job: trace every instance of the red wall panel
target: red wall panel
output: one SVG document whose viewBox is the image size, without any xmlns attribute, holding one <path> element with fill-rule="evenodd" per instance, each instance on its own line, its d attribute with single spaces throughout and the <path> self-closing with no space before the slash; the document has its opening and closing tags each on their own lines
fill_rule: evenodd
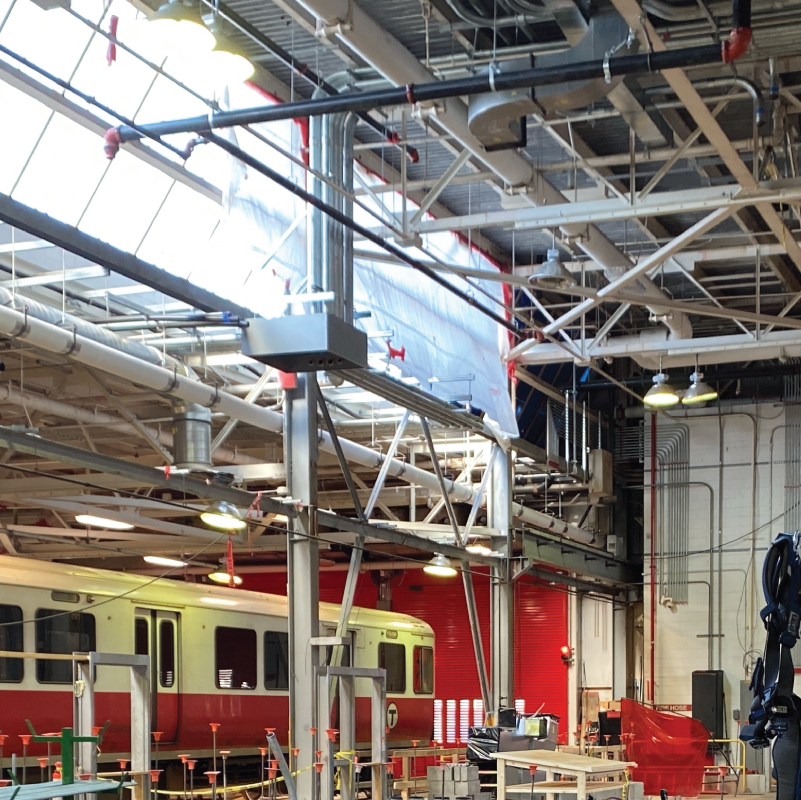
<svg viewBox="0 0 801 800">
<path fill-rule="evenodd" d="M 433 627 L 436 637 L 435 660 L 435 696 L 442 701 L 455 700 L 457 709 L 457 739 L 459 701 L 481 698 L 461 577 L 445 579 L 427 575 L 421 570 L 404 570 L 394 577 L 392 583 L 393 610 L 420 618 Z M 560 733 L 565 734 L 567 715 L 567 669 L 561 658 L 560 648 L 567 642 L 567 594 L 550 588 L 521 582 L 516 584 L 515 661 L 516 696 L 525 701 L 525 711 L 534 712 L 543 704 L 543 711 L 561 716 Z M 489 658 L 489 578 L 476 573 L 474 583 L 485 655 Z M 320 600 L 337 604 L 341 598 L 346 576 L 345 572 L 321 572 Z M 247 575 L 245 588 L 286 595 L 286 574 Z M 378 589 L 369 574 L 362 574 L 357 585 L 355 605 L 375 608 Z"/>
</svg>

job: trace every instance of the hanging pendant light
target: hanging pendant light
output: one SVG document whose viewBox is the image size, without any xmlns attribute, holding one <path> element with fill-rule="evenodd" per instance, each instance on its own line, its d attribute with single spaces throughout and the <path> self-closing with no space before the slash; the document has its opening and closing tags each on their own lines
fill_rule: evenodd
<svg viewBox="0 0 801 800">
<path fill-rule="evenodd" d="M 423 569 L 425 573 L 439 577 L 451 577 L 456 575 L 457 573 L 450 560 L 441 554 L 436 554 L 431 560 Z"/>
<path fill-rule="evenodd" d="M 679 398 L 678 394 L 675 390 L 668 382 L 668 375 L 662 371 L 662 359 L 660 355 L 660 362 L 659 373 L 653 377 L 653 385 L 644 396 L 643 401 L 646 406 L 657 408 L 664 408 L 673 406 L 679 403 Z"/>
<path fill-rule="evenodd" d="M 168 56 L 191 57 L 210 52 L 216 43 L 214 35 L 204 23 L 197 3 L 190 0 L 170 0 L 148 17 L 148 35 L 157 39 L 163 53 Z"/>
<path fill-rule="evenodd" d="M 563 290 L 571 288 L 576 285 L 575 279 L 562 263 L 559 257 L 559 251 L 555 247 L 547 250 L 547 259 L 535 269 L 528 280 L 533 287 L 544 290 Z"/>
<path fill-rule="evenodd" d="M 703 380 L 703 375 L 696 366 L 696 371 L 690 376 L 691 384 L 682 399 L 682 403 L 686 405 L 698 405 L 718 398 L 718 392 Z"/>
<path fill-rule="evenodd" d="M 203 17 L 216 42 L 212 50 L 201 57 L 195 59 L 198 72 L 207 77 L 209 81 L 220 87 L 241 83 L 251 79 L 256 68 L 223 30 L 217 17 Z"/>
<path fill-rule="evenodd" d="M 224 501 L 216 501 L 210 505 L 200 514 L 200 518 L 203 522 L 211 527 L 221 530 L 240 530 L 246 527 L 247 523 L 243 518 L 238 509 L 231 503 Z"/>
</svg>

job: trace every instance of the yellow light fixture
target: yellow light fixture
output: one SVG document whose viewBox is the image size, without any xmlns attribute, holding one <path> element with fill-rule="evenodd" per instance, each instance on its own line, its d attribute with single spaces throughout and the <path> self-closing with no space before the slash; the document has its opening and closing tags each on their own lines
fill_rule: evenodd
<svg viewBox="0 0 801 800">
<path fill-rule="evenodd" d="M 718 392 L 703 380 L 703 373 L 699 372 L 696 366 L 696 371 L 690 376 L 691 384 L 682 399 L 682 403 L 686 405 L 698 405 L 718 398 Z"/>
<path fill-rule="evenodd" d="M 210 573 L 207 577 L 214 582 L 227 585 L 230 583 L 230 574 L 220 569 L 214 572 Z M 234 574 L 233 580 L 235 585 L 238 586 L 242 584 L 243 580 L 240 576 Z"/>
<path fill-rule="evenodd" d="M 204 23 L 197 3 L 190 0 L 170 0 L 148 17 L 148 34 L 157 40 L 162 50 L 167 56 L 194 57 L 204 53 L 209 53 L 216 44 L 215 36 Z"/>
<path fill-rule="evenodd" d="M 470 544 L 465 547 L 466 551 L 472 554 L 484 556 L 490 556 L 493 552 L 491 548 L 480 542 L 474 542 L 476 543 Z"/>
<path fill-rule="evenodd" d="M 436 554 L 431 560 L 423 569 L 425 573 L 439 577 L 451 577 L 456 575 L 457 571 L 453 566 L 450 560 L 441 554 Z"/>
<path fill-rule="evenodd" d="M 238 509 L 231 503 L 224 501 L 216 501 L 210 505 L 200 515 L 200 519 L 209 526 L 221 530 L 240 530 L 246 527 L 247 524 Z"/>
<path fill-rule="evenodd" d="M 255 71 L 255 67 L 238 47 L 222 30 L 217 18 L 205 19 L 216 43 L 212 50 L 199 59 L 197 66 L 200 71 L 206 74 L 211 81 L 222 86 L 244 82 L 251 78 Z"/>
<path fill-rule="evenodd" d="M 145 562 L 153 565 L 167 567 L 183 567 L 187 565 L 184 561 L 167 557 L 148 555 L 143 557 Z"/>
<path fill-rule="evenodd" d="M 672 407 L 679 403 L 679 396 L 673 387 L 667 382 L 668 376 L 660 371 L 653 379 L 654 384 L 644 396 L 643 401 L 646 406 L 657 408 L 661 408 Z"/>
<path fill-rule="evenodd" d="M 79 514 L 75 516 L 75 521 L 85 526 L 116 530 L 130 530 L 134 528 L 134 525 L 124 522 L 99 516 L 88 514 Z"/>
</svg>

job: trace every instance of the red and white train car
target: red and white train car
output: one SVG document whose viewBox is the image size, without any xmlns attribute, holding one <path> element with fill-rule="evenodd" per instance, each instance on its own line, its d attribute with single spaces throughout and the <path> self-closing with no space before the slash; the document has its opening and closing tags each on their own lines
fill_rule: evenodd
<svg viewBox="0 0 801 800">
<path fill-rule="evenodd" d="M 285 745 L 288 727 L 288 683 L 287 598 L 280 596 L 53 563 L 0 556 L 0 650 L 33 653 L 113 652 L 151 655 L 152 730 L 162 732 L 160 754 L 167 759 L 185 751 L 201 756 L 211 748 L 210 722 L 219 722 L 218 747 L 250 754 L 264 742 L 264 727 L 273 727 Z M 414 740 L 428 741 L 432 735 L 434 708 L 434 636 L 431 627 L 416 618 L 391 612 L 354 608 L 349 623 L 354 666 L 387 669 L 388 739 L 391 746 L 402 746 Z M 11 735 L 4 752 L 20 752 L 18 735 L 28 732 L 24 720 L 29 718 L 38 732 L 57 730 L 72 723 L 72 663 L 67 661 L 2 657 L 0 661 L 0 732 Z M 103 759 L 130 750 L 129 676 L 126 670 L 99 667 L 96 679 L 96 723 L 111 722 L 102 746 Z M 370 703 L 369 685 L 357 680 L 357 741 L 369 742 Z M 335 629 L 339 606 L 320 603 L 320 635 L 331 635 Z"/>
</svg>

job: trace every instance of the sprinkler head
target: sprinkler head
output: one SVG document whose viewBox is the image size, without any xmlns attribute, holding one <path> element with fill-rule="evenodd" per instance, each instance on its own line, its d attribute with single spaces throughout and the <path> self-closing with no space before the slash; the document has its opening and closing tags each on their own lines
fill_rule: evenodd
<svg viewBox="0 0 801 800">
<path fill-rule="evenodd" d="M 318 775 L 321 774 L 324 764 L 321 762 L 315 762 L 314 766 Z"/>
<path fill-rule="evenodd" d="M 19 737 L 22 741 L 23 746 L 27 747 L 30 743 L 32 738 L 32 735 L 28 734 L 20 734 Z"/>
<path fill-rule="evenodd" d="M 326 729 L 326 733 L 330 742 L 335 742 L 338 734 L 338 730 L 330 728 Z"/>
<path fill-rule="evenodd" d="M 262 758 L 266 756 L 268 749 L 269 748 L 263 747 L 258 747 L 259 751 Z"/>
<path fill-rule="evenodd" d="M 153 731 L 152 734 L 156 742 L 160 742 L 163 735 L 163 731 Z M 101 729 L 97 727 L 97 734 L 94 733 L 95 729 L 93 727 L 93 735 L 98 735 Z"/>
<path fill-rule="evenodd" d="M 159 779 L 159 776 L 162 771 L 161 769 L 152 769 L 148 771 L 152 782 L 156 783 Z"/>
<path fill-rule="evenodd" d="M 211 729 L 213 733 L 216 733 L 219 729 L 220 725 L 221 724 L 216 722 L 212 722 L 210 723 L 209 724 Z"/>
<path fill-rule="evenodd" d="M 193 759 L 189 759 L 187 762 L 188 767 L 190 771 L 193 771 L 197 763 L 197 760 Z"/>
<path fill-rule="evenodd" d="M 186 764 L 188 759 L 190 758 L 190 754 L 179 754 L 177 757 L 180 759 L 183 764 Z"/>
</svg>

